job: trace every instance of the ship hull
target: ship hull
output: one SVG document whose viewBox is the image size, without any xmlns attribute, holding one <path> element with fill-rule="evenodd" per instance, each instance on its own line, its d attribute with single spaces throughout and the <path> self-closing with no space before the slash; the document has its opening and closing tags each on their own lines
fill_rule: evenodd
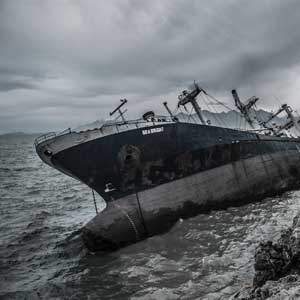
<svg viewBox="0 0 300 300">
<path fill-rule="evenodd" d="M 163 233 L 172 227 L 180 218 L 184 219 L 212 209 L 225 208 L 231 205 L 241 205 L 248 202 L 257 201 L 267 196 L 275 195 L 284 191 L 298 187 L 300 182 L 300 157 L 298 151 L 287 151 L 270 154 L 262 155 L 234 162 L 177 180 L 160 185 L 151 189 L 145 190 L 108 203 L 107 207 L 84 227 L 82 234 L 85 242 L 89 249 L 93 251 L 117 249 L 127 244 L 133 243 L 153 235 Z"/>
<path fill-rule="evenodd" d="M 245 159 L 266 153 L 275 153 L 280 151 L 295 150 L 300 149 L 300 141 L 295 139 L 270 138 L 253 133 L 211 126 L 183 123 L 176 123 L 162 126 L 153 126 L 146 129 L 137 129 L 101 137 L 77 144 L 77 142 L 56 153 L 51 156 L 51 162 L 52 166 L 82 181 L 96 191 L 107 201 L 122 198 L 133 193 L 152 188 L 159 185 L 243 159 Z M 43 146 L 38 152 L 43 160 Z M 111 186 L 112 192 L 107 193 L 107 185 Z"/>
<path fill-rule="evenodd" d="M 92 250 L 114 249 L 122 246 L 168 230 L 180 218 L 186 218 L 208 210 L 256 200 L 299 186 L 300 173 L 300 139 L 270 137 L 254 133 L 212 126 L 175 122 L 168 124 L 154 124 L 145 128 L 138 128 L 112 134 L 102 134 L 96 130 L 77 134 L 73 133 L 37 145 L 37 152 L 45 162 L 65 173 L 80 180 L 98 192 L 107 202 L 107 207 L 84 227 L 82 235 L 88 247 Z"/>
</svg>

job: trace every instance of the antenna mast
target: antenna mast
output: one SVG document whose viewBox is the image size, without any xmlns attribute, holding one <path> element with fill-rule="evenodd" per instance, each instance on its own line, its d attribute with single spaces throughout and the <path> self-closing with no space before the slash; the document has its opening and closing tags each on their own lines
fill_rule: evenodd
<svg viewBox="0 0 300 300">
<path fill-rule="evenodd" d="M 124 115 L 127 111 L 127 109 L 126 109 L 123 111 L 121 110 L 122 106 L 126 104 L 128 102 L 127 99 L 123 98 L 125 99 L 120 99 L 121 103 L 114 111 L 110 112 L 110 116 L 114 115 L 117 111 L 119 114 L 116 119 L 116 120 L 121 117 L 123 122 L 126 123 L 126 119 L 125 119 Z"/>
<path fill-rule="evenodd" d="M 171 118 L 175 117 L 174 116 L 169 107 L 168 106 L 167 102 L 165 102 L 167 101 L 163 102 L 163 104 L 165 107 Z"/>
<path fill-rule="evenodd" d="M 184 90 L 178 97 L 179 101 L 178 103 L 178 107 L 180 106 L 184 106 L 188 103 L 191 103 L 195 111 L 201 122 L 201 123 L 205 125 L 205 121 L 202 115 L 201 109 L 196 99 L 196 98 L 200 92 L 204 92 L 206 95 L 206 92 L 202 89 L 194 82 L 194 89 L 191 91 Z"/>
</svg>

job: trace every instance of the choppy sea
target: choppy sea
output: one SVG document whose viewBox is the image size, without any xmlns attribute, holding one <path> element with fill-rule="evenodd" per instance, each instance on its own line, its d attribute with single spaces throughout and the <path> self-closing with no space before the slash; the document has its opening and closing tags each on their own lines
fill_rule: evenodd
<svg viewBox="0 0 300 300">
<path fill-rule="evenodd" d="M 201 214 L 194 218 L 179 221 L 168 233 L 150 238 L 112 253 L 102 254 L 89 253 L 85 248 L 78 233 L 81 227 L 94 216 L 95 212 L 91 190 L 82 184 L 45 165 L 37 156 L 33 147 L 34 135 L 16 135 L 12 136 L 0 136 L 0 299 L 191 299 L 226 299 L 243 286 L 251 284 L 254 273 L 253 266 L 254 251 L 260 241 L 277 238 L 281 230 L 291 225 L 293 216 L 300 210 L 300 191 L 289 192 L 277 197 L 239 207 L 233 207 L 220 211 L 213 211 L 209 214 Z M 105 204 L 98 198 L 98 207 L 104 208 Z"/>
</svg>

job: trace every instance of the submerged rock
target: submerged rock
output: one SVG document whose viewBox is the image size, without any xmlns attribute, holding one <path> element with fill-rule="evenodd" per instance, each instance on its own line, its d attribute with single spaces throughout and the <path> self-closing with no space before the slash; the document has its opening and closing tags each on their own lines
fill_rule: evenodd
<svg viewBox="0 0 300 300">
<path fill-rule="evenodd" d="M 260 243 L 256 251 L 254 269 L 255 267 L 255 274 L 252 287 L 246 287 L 231 297 L 231 299 L 248 300 L 281 299 L 300 299 L 300 214 L 294 218 L 293 225 L 288 229 L 282 232 L 280 239 L 275 243 L 269 241 Z"/>
</svg>

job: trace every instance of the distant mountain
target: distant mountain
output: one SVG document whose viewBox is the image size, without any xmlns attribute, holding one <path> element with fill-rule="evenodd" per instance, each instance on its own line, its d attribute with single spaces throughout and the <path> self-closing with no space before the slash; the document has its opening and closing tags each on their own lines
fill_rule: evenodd
<svg viewBox="0 0 300 300">
<path fill-rule="evenodd" d="M 23 136 L 27 134 L 23 132 L 12 132 L 10 133 L 0 134 L 0 136 L 4 137 L 13 136 Z"/>
<path fill-rule="evenodd" d="M 80 131 L 84 131 L 90 129 L 99 128 L 106 122 L 102 120 L 96 120 L 96 121 L 82 125 L 79 126 L 73 129 L 73 130 L 78 132 Z"/>
<path fill-rule="evenodd" d="M 246 129 L 251 129 L 249 125 L 241 115 L 238 111 L 232 110 L 225 112 L 214 112 L 206 110 L 202 110 L 203 116 L 207 123 L 212 125 L 217 126 L 232 128 L 239 129 L 237 128 Z M 114 122 L 111 120 L 96 120 L 96 121 L 86 124 L 79 126 L 73 130 L 78 132 L 80 131 L 84 131 L 88 129 L 100 128 L 103 124 L 108 122 Z M 266 121 L 272 114 L 264 110 L 260 109 L 253 116 L 253 118 L 262 121 Z M 188 122 L 194 120 L 199 120 L 196 114 L 189 115 L 181 112 L 177 116 L 179 120 Z M 277 117 L 272 121 L 278 124 L 282 124 L 285 119 Z M 257 123 L 257 128 L 259 128 L 258 123 L 259 122 L 255 122 Z"/>
<path fill-rule="evenodd" d="M 219 126 L 223 127 L 234 128 L 250 129 L 250 127 L 240 113 L 234 110 L 226 112 L 213 112 L 206 110 L 202 110 L 203 116 L 207 123 L 215 126 Z M 253 119 L 257 119 L 259 121 L 266 121 L 272 114 L 264 110 L 260 109 L 261 110 L 256 111 L 255 115 L 253 115 Z M 193 114 L 190 116 L 184 113 L 180 113 L 176 116 L 178 116 L 179 120 L 187 121 L 192 119 L 197 120 L 197 115 Z M 282 124 L 285 119 L 283 118 L 275 117 L 272 121 L 278 124 Z M 258 128 L 258 121 L 256 126 Z"/>
<path fill-rule="evenodd" d="M 246 122 L 244 118 L 242 118 L 240 113 L 234 110 L 232 110 L 225 112 L 214 112 L 206 110 L 202 110 L 203 116 L 207 123 L 216 126 L 226 127 L 230 128 L 241 129 L 250 129 L 250 126 Z M 34 133 L 14 132 L 9 133 L 0 134 L 0 138 L 23 138 L 29 137 L 34 138 L 43 134 L 44 133 Z M 84 131 L 88 129 L 100 128 L 104 123 L 111 121 L 112 120 L 96 120 L 96 121 L 73 128 L 74 131 Z M 270 112 L 260 109 L 253 116 L 253 118 L 261 121 L 265 121 L 272 115 Z M 176 115 L 182 121 L 199 120 L 196 114 L 189 115 L 182 112 Z M 279 124 L 283 124 L 286 119 L 284 118 L 275 117 L 272 122 Z M 258 124 L 256 127 L 259 128 Z"/>
<path fill-rule="evenodd" d="M 40 135 L 42 135 L 42 133 L 32 133 L 16 132 L 12 132 L 10 133 L 0 134 L 0 138 L 26 138 L 31 137 L 29 138 L 34 138 Z"/>
</svg>

